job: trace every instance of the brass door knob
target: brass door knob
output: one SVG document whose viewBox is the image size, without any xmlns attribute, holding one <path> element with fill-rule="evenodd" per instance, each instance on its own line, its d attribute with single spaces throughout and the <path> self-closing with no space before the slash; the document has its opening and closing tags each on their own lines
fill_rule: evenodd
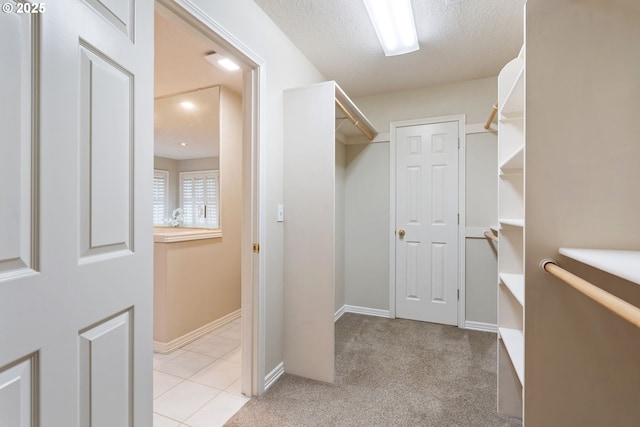
<svg viewBox="0 0 640 427">
<path fill-rule="evenodd" d="M 401 229 L 398 232 L 399 237 L 402 238 L 405 236 L 405 230 Z"/>
</svg>

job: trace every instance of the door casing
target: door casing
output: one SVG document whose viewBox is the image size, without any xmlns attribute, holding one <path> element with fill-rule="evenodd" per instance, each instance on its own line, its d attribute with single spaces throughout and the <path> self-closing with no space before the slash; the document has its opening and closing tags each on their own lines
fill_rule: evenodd
<svg viewBox="0 0 640 427">
<path fill-rule="evenodd" d="M 262 216 L 266 202 L 265 194 L 261 191 L 262 185 L 265 181 L 265 169 L 263 162 L 266 157 L 265 148 L 261 142 L 264 138 L 264 128 L 260 122 L 260 118 L 266 115 L 265 97 L 262 92 L 266 86 L 266 66 L 264 60 L 213 19 L 188 0 L 156 0 L 156 10 L 178 18 L 190 27 L 214 42 L 237 60 L 246 70 L 243 75 L 243 137 L 243 169 L 241 253 L 241 301 L 242 331 L 241 336 L 242 350 L 242 393 L 248 396 L 259 396 L 265 391 L 265 296 L 264 286 L 265 269 L 264 256 L 260 251 L 254 252 L 254 243 L 265 242 L 265 220 Z"/>
<path fill-rule="evenodd" d="M 447 122 L 457 121 L 460 146 L 458 152 L 458 203 L 460 219 L 458 226 L 458 285 L 459 293 L 457 327 L 464 327 L 466 315 L 465 292 L 465 184 L 465 153 L 466 149 L 465 132 L 465 114 L 452 115 L 393 122 L 390 125 L 390 215 L 389 242 L 389 309 L 391 318 L 396 318 L 396 143 L 396 129 L 402 127 L 416 126 Z"/>
</svg>

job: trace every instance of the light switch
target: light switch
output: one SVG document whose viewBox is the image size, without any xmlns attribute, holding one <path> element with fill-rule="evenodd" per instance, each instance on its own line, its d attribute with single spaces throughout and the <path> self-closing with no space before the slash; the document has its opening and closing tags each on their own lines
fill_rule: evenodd
<svg viewBox="0 0 640 427">
<path fill-rule="evenodd" d="M 282 204 L 278 204 L 277 207 L 277 222 L 283 222 L 284 213 L 283 212 L 283 206 Z"/>
</svg>

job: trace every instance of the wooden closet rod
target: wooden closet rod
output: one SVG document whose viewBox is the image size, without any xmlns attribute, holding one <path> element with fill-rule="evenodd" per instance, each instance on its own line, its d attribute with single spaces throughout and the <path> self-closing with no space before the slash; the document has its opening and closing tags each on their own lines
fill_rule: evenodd
<svg viewBox="0 0 640 427">
<path fill-rule="evenodd" d="M 371 141 L 375 137 L 368 130 L 361 125 L 345 107 L 336 97 L 335 102 L 337 106 L 345 115 L 352 123 L 355 126 Z"/>
<path fill-rule="evenodd" d="M 484 127 L 486 130 L 490 129 L 492 123 L 498 110 L 498 103 L 496 100 L 496 103 L 492 106 L 492 110 L 488 119 Z"/>
<path fill-rule="evenodd" d="M 497 243 L 498 243 L 499 240 L 494 234 L 487 231 L 485 231 L 484 234 L 485 237 Z"/>
<path fill-rule="evenodd" d="M 543 269 L 593 300 L 622 318 L 639 328 L 640 328 L 640 308 L 637 307 L 623 300 L 579 277 L 558 266 L 554 260 L 545 259 L 540 264 Z"/>
</svg>

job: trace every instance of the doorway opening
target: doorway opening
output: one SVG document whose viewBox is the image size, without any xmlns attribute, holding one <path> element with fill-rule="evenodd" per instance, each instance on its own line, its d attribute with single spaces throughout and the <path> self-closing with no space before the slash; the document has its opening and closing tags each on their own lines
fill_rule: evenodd
<svg viewBox="0 0 640 427">
<path fill-rule="evenodd" d="M 163 388 L 181 387 L 174 382 L 183 379 L 202 389 L 202 399 L 210 400 L 211 387 L 229 394 L 249 396 L 261 394 L 264 389 L 264 345 L 260 334 L 262 306 L 260 254 L 252 248 L 260 241 L 259 152 L 259 89 L 261 81 L 261 61 L 206 16 L 164 0 L 155 2 L 155 101 L 155 133 L 154 170 L 170 172 L 165 187 L 165 205 L 154 204 L 154 222 L 164 227 L 159 234 L 169 235 L 164 244 L 155 236 L 154 264 L 175 245 L 170 261 L 189 271 L 189 276 L 170 271 L 163 284 L 166 291 L 171 278 L 191 295 L 180 294 L 180 289 L 161 293 L 154 291 L 154 348 L 170 355 L 157 355 L 154 364 L 162 384 L 154 393 L 154 399 L 165 395 Z M 177 302 L 185 317 L 182 325 L 172 328 L 161 316 L 176 308 L 168 305 Z M 219 68 L 214 54 L 236 63 L 240 70 L 228 73 Z M 201 234 L 197 240 L 182 240 L 173 236 L 175 224 L 181 233 Z M 157 326 L 166 334 L 162 343 L 156 338 Z M 167 264 L 162 267 L 168 272 L 173 266 Z"/>
</svg>

